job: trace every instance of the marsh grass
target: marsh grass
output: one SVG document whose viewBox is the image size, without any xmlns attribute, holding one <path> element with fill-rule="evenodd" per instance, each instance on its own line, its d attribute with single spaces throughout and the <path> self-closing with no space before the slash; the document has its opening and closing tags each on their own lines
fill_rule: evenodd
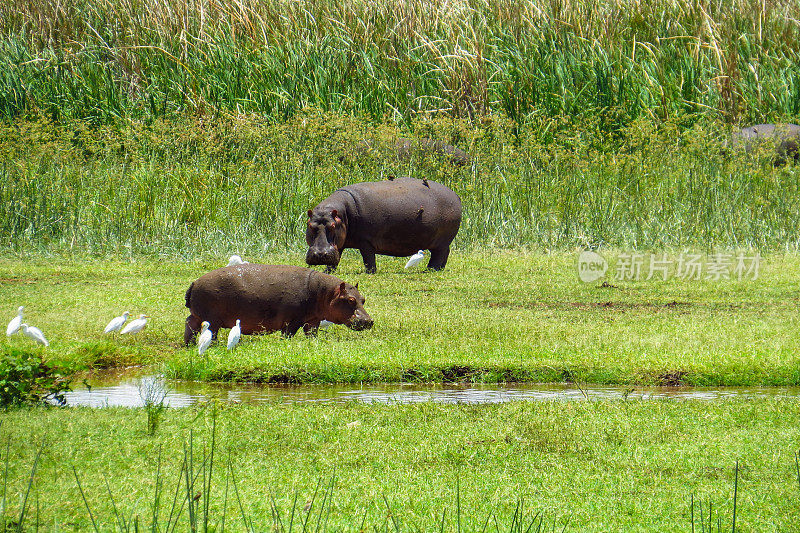
<svg viewBox="0 0 800 533">
<path fill-rule="evenodd" d="M 168 406 L 165 402 L 168 391 L 163 381 L 159 378 L 144 378 L 140 381 L 139 388 L 139 393 L 143 403 L 143 407 L 147 416 L 147 434 L 153 436 L 157 429 L 160 421 L 164 413 Z"/>
<path fill-rule="evenodd" d="M 695 502 L 694 493 L 691 497 L 690 510 L 690 521 L 692 533 L 695 533 L 696 521 L 699 526 L 699 533 L 720 533 L 728 530 L 735 533 L 736 527 L 739 475 L 739 464 L 737 460 L 735 467 L 734 490 L 730 523 L 730 528 L 728 524 L 727 511 L 721 511 L 718 506 L 715 510 L 712 499 L 707 501 L 705 511 L 702 500 Z"/>
<path fill-rule="evenodd" d="M 599 116 L 609 132 L 640 116 L 666 119 L 677 115 L 710 113 L 732 121 L 794 115 L 800 110 L 800 86 L 794 66 L 798 63 L 798 5 L 786 0 L 713 2 L 661 0 L 644 4 L 630 0 L 603 2 L 474 1 L 430 2 L 421 0 L 280 2 L 249 0 L 228 4 L 189 0 L 127 0 L 44 3 L 10 0 L 4 3 L 0 27 L 0 116 L 11 118 L 36 110 L 57 118 L 81 118 L 103 123 L 133 116 L 157 117 L 177 113 L 208 115 L 255 113 L 281 122 L 306 107 L 410 123 L 415 117 L 440 114 L 472 118 L 501 113 L 519 122 L 541 115 L 580 114 Z"/>
<path fill-rule="evenodd" d="M 590 119 L 543 119 L 541 128 L 553 128 L 548 142 L 531 127 L 513 135 L 511 122 L 496 117 L 475 128 L 465 122 L 435 121 L 420 126 L 419 136 L 447 140 L 467 149 L 472 159 L 468 166 L 456 167 L 434 156 L 400 160 L 391 148 L 403 131 L 337 115 L 310 113 L 285 124 L 271 126 L 254 117 L 218 122 L 184 120 L 91 129 L 84 124 L 61 126 L 46 121 L 0 126 L 0 249 L 19 256 L 45 255 L 111 257 L 133 260 L 141 256 L 178 258 L 215 257 L 237 253 L 249 257 L 285 250 L 301 251 L 305 244 L 305 212 L 342 185 L 400 175 L 438 180 L 460 195 L 465 216 L 454 246 L 460 250 L 487 247 L 519 247 L 536 250 L 617 247 L 651 248 L 690 247 L 703 249 L 757 247 L 763 251 L 797 249 L 800 220 L 800 188 L 796 166 L 773 168 L 770 154 L 724 154 L 720 148 L 726 127 L 714 122 L 689 128 L 643 120 L 630 124 L 618 139 L 604 135 Z M 373 139 L 375 148 L 362 153 L 358 147 L 364 138 Z"/>
</svg>

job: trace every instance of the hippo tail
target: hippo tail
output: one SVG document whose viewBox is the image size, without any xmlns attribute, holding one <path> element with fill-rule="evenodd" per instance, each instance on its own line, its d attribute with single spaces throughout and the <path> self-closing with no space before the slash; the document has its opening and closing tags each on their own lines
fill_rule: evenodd
<svg viewBox="0 0 800 533">
<path fill-rule="evenodd" d="M 185 305 L 188 309 L 192 306 L 190 304 L 191 300 L 191 294 L 194 283 L 192 282 L 187 290 L 185 294 Z"/>
</svg>

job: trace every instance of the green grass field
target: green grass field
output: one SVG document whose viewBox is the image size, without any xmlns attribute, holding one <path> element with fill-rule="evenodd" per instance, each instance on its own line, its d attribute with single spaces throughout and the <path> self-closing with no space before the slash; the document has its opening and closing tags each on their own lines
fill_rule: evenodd
<svg viewBox="0 0 800 533">
<path fill-rule="evenodd" d="M 21 335 L 0 338 L 0 395 L 21 398 L 14 387 L 44 366 L 28 364 L 38 357 L 69 372 L 139 366 L 138 371 L 187 380 L 311 383 L 563 382 L 636 385 L 800 385 L 800 256 L 800 165 L 774 167 L 771 146 L 747 155 L 723 147 L 734 128 L 761 122 L 799 122 L 800 4 L 788 0 L 656 1 L 413 0 L 345 1 L 67 0 L 56 2 L 0 2 L 0 325 L 24 305 L 27 322 L 42 329 L 52 344 L 43 349 Z M 0 412 L 0 530 L 290 531 L 350 531 L 795 531 L 800 520 L 799 409 L 794 398 L 742 401 L 515 403 L 502 405 L 210 404 L 165 411 L 154 436 L 147 436 L 147 410 L 18 408 Z M 255 262 L 302 265 L 306 211 L 342 185 L 396 175 L 433 179 L 451 187 L 462 199 L 465 217 L 444 272 L 404 271 L 404 260 L 379 256 L 377 275 L 366 275 L 357 252 L 348 250 L 336 275 L 359 285 L 376 326 L 362 333 L 334 326 L 315 337 L 268 335 L 246 338 L 232 354 L 216 344 L 202 357 L 182 346 L 185 290 L 199 275 L 224 265 L 233 252 Z M 706 269 L 715 253 L 762 255 L 757 279 L 678 279 L 660 280 L 614 280 L 614 266 L 629 252 L 701 256 Z M 417 153 L 403 160 L 392 147 L 402 138 L 439 140 L 466 150 L 470 162 L 460 167 Z M 103 335 L 104 324 L 124 311 L 152 315 L 146 331 L 132 339 Z M 610 283 L 579 281 L 578 252 L 596 249 L 612 263 Z M 214 447 L 214 468 L 203 462 Z"/>
<path fill-rule="evenodd" d="M 67 531 L 92 529 L 81 490 L 101 531 L 118 530 L 113 505 L 127 522 L 137 518 L 140 530 L 151 530 L 159 453 L 161 493 L 158 520 L 163 532 L 177 490 L 178 502 L 172 520 L 181 508 L 178 530 L 188 530 L 187 488 L 181 465 L 185 457 L 197 477 L 189 490 L 201 528 L 207 500 L 209 525 L 218 531 L 224 514 L 226 531 L 245 531 L 244 514 L 258 532 L 274 528 L 273 499 L 286 532 L 293 502 L 297 498 L 294 532 L 309 513 L 309 531 L 397 531 L 439 531 L 444 517 L 444 531 L 483 531 L 510 531 L 516 506 L 523 501 L 524 531 L 537 511 L 544 514 L 546 524 L 570 531 L 691 531 L 691 498 L 695 500 L 695 531 L 700 531 L 700 501 L 707 530 L 709 510 L 715 530 L 732 530 L 735 461 L 739 461 L 736 531 L 793 531 L 799 519 L 800 488 L 794 454 L 800 442 L 798 402 L 793 399 L 736 401 L 554 402 L 473 406 L 441 405 L 306 405 L 271 403 L 249 406 L 219 406 L 216 417 L 215 452 L 209 485 L 209 463 L 202 467 L 211 450 L 212 405 L 166 411 L 154 438 L 146 436 L 143 410 L 29 409 L 0 414 L 3 471 L 7 460 L 6 517 L 18 519 L 38 449 L 42 449 L 28 501 L 25 530 L 39 529 Z M 195 443 L 191 458 L 184 454 L 190 438 Z M 321 490 L 310 506 L 318 482 Z M 72 467 L 81 483 L 79 490 Z"/>
<path fill-rule="evenodd" d="M 52 346 L 40 349 L 22 335 L 0 340 L 0 349 L 18 348 L 42 353 L 47 359 L 90 367 L 144 364 L 171 377 L 190 379 L 297 382 L 488 381 L 573 381 L 597 383 L 725 385 L 800 385 L 796 308 L 799 296 L 797 255 L 772 254 L 761 259 L 758 280 L 665 280 L 615 281 L 611 271 L 613 288 L 578 280 L 576 252 L 549 255 L 495 250 L 454 254 L 443 272 L 404 271 L 404 260 L 380 256 L 377 275 L 366 275 L 357 252 L 347 251 L 337 275 L 352 283 L 358 282 L 376 326 L 360 333 L 336 325 L 313 338 L 301 334 L 287 340 L 278 334 L 247 337 L 233 354 L 216 344 L 201 358 L 194 348 L 183 348 L 184 292 L 193 279 L 226 263 L 225 256 L 214 262 L 67 260 L 62 259 L 4 260 L 0 263 L 0 307 L 10 321 L 19 305 L 26 305 L 26 320 L 44 330 Z M 133 338 L 117 338 L 101 333 L 106 322 L 126 310 L 153 316 L 144 334 Z M 247 259 L 278 264 L 302 264 L 303 252 Z M 613 268 L 616 254 L 607 254 Z"/>
</svg>

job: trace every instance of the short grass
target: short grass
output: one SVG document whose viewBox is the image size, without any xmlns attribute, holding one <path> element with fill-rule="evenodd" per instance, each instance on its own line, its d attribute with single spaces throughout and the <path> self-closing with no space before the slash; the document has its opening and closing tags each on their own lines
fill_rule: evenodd
<svg viewBox="0 0 800 533">
<path fill-rule="evenodd" d="M 216 343 L 201 358 L 193 348 L 182 347 L 185 289 L 200 275 L 225 264 L 226 259 L 187 262 L 140 260 L 3 259 L 0 263 L 0 308 L 10 321 L 19 305 L 26 305 L 26 321 L 41 328 L 52 342 L 48 349 L 36 347 L 22 335 L 0 339 L 0 345 L 40 351 L 46 358 L 89 368 L 143 364 L 174 378 L 227 381 L 312 382 L 574 381 L 592 383 L 720 385 L 800 385 L 800 353 L 797 308 L 800 292 L 797 281 L 800 258 L 792 254 L 763 256 L 758 279 L 726 280 L 613 281 L 611 287 L 579 281 L 576 269 L 577 253 L 542 254 L 490 249 L 452 254 L 447 269 L 441 272 L 404 271 L 404 260 L 379 256 L 377 275 L 366 275 L 357 252 L 348 249 L 337 275 L 359 285 L 376 326 L 360 333 L 336 325 L 312 338 L 300 334 L 288 340 L 276 334 L 247 337 L 233 353 Z M 131 339 L 102 334 L 105 323 L 125 310 L 153 316 L 145 333 Z M 246 258 L 252 261 L 280 264 L 302 264 L 303 250 L 288 254 Z M 604 252 L 614 265 L 617 252 Z M 666 252 L 675 259 L 681 252 Z"/>
<path fill-rule="evenodd" d="M 178 482 L 186 445 L 193 439 L 193 472 L 200 474 L 190 495 L 201 512 L 208 496 L 210 524 L 217 527 L 225 509 L 225 530 L 244 531 L 243 513 L 260 532 L 272 528 L 272 497 L 286 528 L 296 494 L 295 530 L 320 481 L 320 491 L 310 511 L 310 530 L 358 531 L 363 520 L 369 531 L 407 531 L 438 531 L 444 513 L 446 531 L 480 531 L 489 518 L 488 531 L 508 531 L 517 504 L 522 500 L 527 521 L 537 512 L 569 531 L 690 531 L 690 499 L 695 498 L 696 531 L 700 531 L 698 502 L 707 515 L 711 501 L 715 529 L 718 516 L 723 530 L 731 530 L 735 463 L 739 462 L 736 531 L 794 531 L 800 518 L 800 491 L 794 453 L 800 445 L 799 406 L 795 400 L 751 400 L 715 402 L 644 401 L 638 402 L 517 403 L 479 406 L 451 405 L 279 404 L 217 407 L 214 463 L 209 491 L 200 465 L 211 449 L 212 405 L 167 411 L 154 437 L 147 437 L 144 410 L 34 409 L 0 413 L 2 452 L 9 459 L 6 517 L 17 519 L 36 454 L 42 450 L 28 501 L 26 529 L 90 531 L 92 525 L 72 470 L 74 466 L 93 516 L 103 532 L 115 528 L 113 502 L 128 521 L 138 517 L 140 530 L 150 530 L 159 453 L 162 489 L 158 519 L 163 530 L 177 488 L 178 506 L 182 506 L 179 530 L 187 530 L 186 489 Z M 334 489 L 321 519 L 318 514 L 331 479 Z M 236 489 L 227 467 L 232 463 Z"/>
</svg>

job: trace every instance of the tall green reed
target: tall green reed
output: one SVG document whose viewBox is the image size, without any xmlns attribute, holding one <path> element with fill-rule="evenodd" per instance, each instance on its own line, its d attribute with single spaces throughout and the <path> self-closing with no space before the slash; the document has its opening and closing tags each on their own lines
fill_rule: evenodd
<svg viewBox="0 0 800 533">
<path fill-rule="evenodd" d="M 229 3 L 194 0 L 96 0 L 49 3 L 8 0 L 0 10 L 0 116 L 12 118 L 37 110 L 56 118 L 79 118 L 102 122 L 133 116 L 157 117 L 185 112 L 204 115 L 257 113 L 279 122 L 307 107 L 411 124 L 413 117 L 442 113 L 455 117 L 478 117 L 501 112 L 519 123 L 541 114 L 601 114 L 610 131 L 640 116 L 663 120 L 683 114 L 708 113 L 733 121 L 788 117 L 800 113 L 800 75 L 797 71 L 800 7 L 789 0 L 675 1 L 547 2 L 528 0 L 455 1 L 389 0 L 380 2 L 280 1 L 247 0 Z"/>
</svg>

